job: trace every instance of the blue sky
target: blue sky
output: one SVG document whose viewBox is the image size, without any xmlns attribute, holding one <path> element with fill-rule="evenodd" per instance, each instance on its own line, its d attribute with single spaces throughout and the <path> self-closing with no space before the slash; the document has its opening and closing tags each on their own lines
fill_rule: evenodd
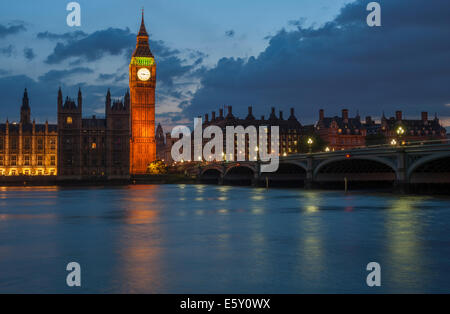
<svg viewBox="0 0 450 314">
<path fill-rule="evenodd" d="M 227 0 L 156 0 L 152 1 L 80 0 L 82 15 L 81 27 L 67 27 L 65 6 L 71 1 L 59 0 L 23 0 L 0 3 L 0 120 L 17 119 L 23 88 L 29 89 L 33 116 L 39 121 L 56 121 L 56 91 L 61 84 L 65 96 L 75 97 L 80 85 L 85 97 L 85 115 L 102 115 L 105 91 L 110 87 L 114 97 L 124 95 L 128 83 L 127 66 L 140 22 L 139 16 L 141 7 L 145 7 L 146 26 L 151 34 L 151 47 L 158 61 L 157 119 L 165 125 L 183 122 L 225 105 L 233 105 L 237 114 L 244 114 L 248 105 L 253 105 L 256 115 L 267 114 L 273 105 L 284 110 L 294 107 L 302 123 L 311 123 L 316 118 L 318 109 L 323 108 L 331 115 L 338 114 L 344 106 L 354 114 L 358 108 L 362 115 L 380 116 L 383 109 L 389 116 L 397 109 L 404 109 L 406 116 L 418 116 L 422 110 L 437 112 L 444 119 L 450 115 L 449 66 L 450 4 L 440 1 L 402 0 L 381 1 L 383 27 L 376 29 L 367 27 L 365 6 L 371 1 L 355 0 Z"/>
</svg>

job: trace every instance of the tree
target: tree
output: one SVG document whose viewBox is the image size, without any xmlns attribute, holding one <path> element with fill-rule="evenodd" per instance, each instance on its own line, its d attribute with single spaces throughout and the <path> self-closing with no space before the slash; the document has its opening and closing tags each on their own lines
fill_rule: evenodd
<svg viewBox="0 0 450 314">
<path fill-rule="evenodd" d="M 381 145 L 387 144 L 387 140 L 386 136 L 380 133 L 376 134 L 371 134 L 366 136 L 366 146 L 370 146 Z"/>
<path fill-rule="evenodd" d="M 163 174 L 167 173 L 167 168 L 166 164 L 162 161 L 160 160 L 156 160 L 148 165 L 147 169 L 147 173 L 152 174 Z"/>
<path fill-rule="evenodd" d="M 303 135 L 298 144 L 298 149 L 300 153 L 306 153 L 310 152 L 310 147 L 312 152 L 323 152 L 327 146 L 327 142 L 326 142 L 320 137 L 316 134 L 306 134 L 304 135 Z M 308 144 L 309 139 L 313 140 L 312 141 L 312 144 Z"/>
</svg>

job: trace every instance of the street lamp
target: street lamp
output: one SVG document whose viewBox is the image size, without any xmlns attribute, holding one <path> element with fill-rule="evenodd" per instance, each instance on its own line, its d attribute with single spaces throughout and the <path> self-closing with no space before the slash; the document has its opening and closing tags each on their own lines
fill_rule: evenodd
<svg viewBox="0 0 450 314">
<path fill-rule="evenodd" d="M 330 148 L 328 147 L 326 147 L 325 150 L 325 152 L 330 152 Z"/>
<path fill-rule="evenodd" d="M 312 153 L 312 146 L 314 142 L 312 138 L 310 138 L 312 137 L 308 138 L 307 143 L 309 146 L 309 153 Z"/>
<path fill-rule="evenodd" d="M 396 139 L 392 139 L 390 144 L 393 146 L 396 146 L 397 144 L 397 140 Z"/>
<path fill-rule="evenodd" d="M 402 137 L 405 133 L 405 129 L 401 126 L 399 126 L 396 130 L 396 132 L 398 137 L 398 141 L 397 141 L 399 145 L 401 142 L 401 135 Z"/>
</svg>

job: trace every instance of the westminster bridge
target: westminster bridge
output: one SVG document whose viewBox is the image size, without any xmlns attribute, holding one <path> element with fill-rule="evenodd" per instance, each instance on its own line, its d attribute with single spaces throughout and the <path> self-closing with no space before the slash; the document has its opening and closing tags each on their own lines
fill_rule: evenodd
<svg viewBox="0 0 450 314">
<path fill-rule="evenodd" d="M 303 186 L 307 188 L 324 186 L 347 187 L 378 185 L 391 186 L 397 189 L 406 191 L 413 187 L 420 189 L 424 187 L 450 185 L 450 144 L 436 144 L 430 145 L 376 147 L 362 148 L 344 151 L 288 155 L 280 158 L 278 171 L 271 173 L 260 173 L 261 162 L 212 162 L 199 165 L 195 170 L 198 178 L 201 182 L 225 184 L 253 185 L 258 186 Z"/>
</svg>

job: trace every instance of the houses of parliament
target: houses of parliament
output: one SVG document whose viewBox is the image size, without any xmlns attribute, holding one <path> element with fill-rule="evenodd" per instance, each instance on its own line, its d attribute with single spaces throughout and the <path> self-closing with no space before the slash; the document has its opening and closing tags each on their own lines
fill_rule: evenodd
<svg viewBox="0 0 450 314">
<path fill-rule="evenodd" d="M 57 124 L 38 124 L 31 120 L 31 107 L 27 89 L 25 89 L 20 110 L 20 121 L 11 123 L 7 120 L 5 124 L 0 124 L 0 176 L 57 176 L 62 179 L 76 180 L 97 177 L 109 179 L 126 179 L 133 175 L 146 173 L 148 164 L 156 159 L 155 130 L 155 106 L 156 66 L 154 57 L 149 46 L 149 36 L 146 30 L 143 14 L 135 48 L 129 66 L 129 89 L 122 99 L 112 100 L 109 89 L 105 98 L 105 118 L 99 118 L 95 116 L 88 118 L 83 117 L 83 102 L 82 91 L 79 90 L 76 100 L 63 96 L 63 90 L 59 89 L 57 95 Z"/>
</svg>

